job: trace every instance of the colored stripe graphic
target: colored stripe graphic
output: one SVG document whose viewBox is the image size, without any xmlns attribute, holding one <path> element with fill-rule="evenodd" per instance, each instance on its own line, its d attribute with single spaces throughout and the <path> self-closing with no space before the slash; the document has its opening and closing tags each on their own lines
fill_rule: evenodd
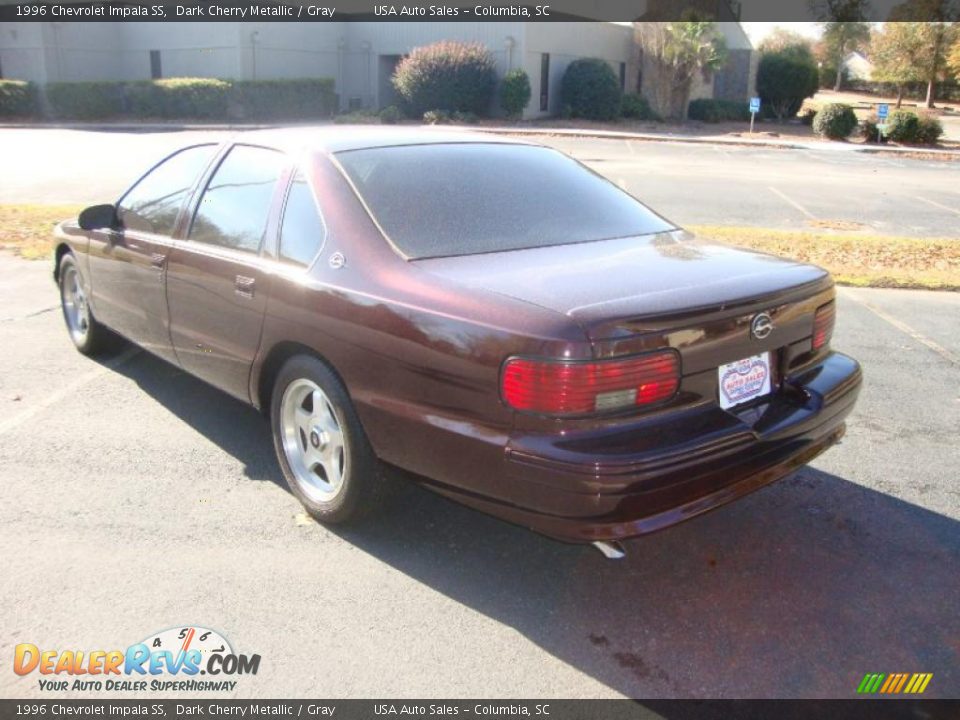
<svg viewBox="0 0 960 720">
<path fill-rule="evenodd" d="M 897 694 L 902 692 L 906 694 L 919 694 L 924 692 L 933 677 L 933 673 L 866 673 L 855 691 L 859 694 Z"/>
</svg>

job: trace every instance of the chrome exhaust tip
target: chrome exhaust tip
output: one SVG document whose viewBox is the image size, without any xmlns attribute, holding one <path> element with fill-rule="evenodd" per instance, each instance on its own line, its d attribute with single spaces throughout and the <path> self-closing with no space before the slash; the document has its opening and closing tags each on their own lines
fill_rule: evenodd
<svg viewBox="0 0 960 720">
<path fill-rule="evenodd" d="M 625 550 L 619 542 L 615 541 L 596 541 L 591 544 L 598 549 L 607 559 L 618 560 L 623 559 L 627 556 Z"/>
</svg>

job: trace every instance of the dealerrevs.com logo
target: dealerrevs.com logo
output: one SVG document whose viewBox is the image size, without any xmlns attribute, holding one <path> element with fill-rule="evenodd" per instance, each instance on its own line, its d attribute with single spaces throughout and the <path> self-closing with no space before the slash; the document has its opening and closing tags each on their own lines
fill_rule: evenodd
<svg viewBox="0 0 960 720">
<path fill-rule="evenodd" d="M 233 691 L 239 682 L 232 678 L 243 675 L 254 675 L 259 671 L 260 654 L 237 654 L 222 635 L 211 629 L 195 626 L 173 628 L 155 633 L 123 650 L 42 649 L 32 643 L 21 643 L 15 647 L 13 668 L 15 673 L 22 676 L 38 673 L 39 689 L 46 691 L 112 691 L 117 692 L 170 691 Z"/>
</svg>

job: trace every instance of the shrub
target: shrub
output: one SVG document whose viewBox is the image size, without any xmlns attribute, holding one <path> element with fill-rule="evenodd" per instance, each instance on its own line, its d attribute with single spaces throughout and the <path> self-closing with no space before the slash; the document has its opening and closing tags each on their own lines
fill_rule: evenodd
<svg viewBox="0 0 960 720">
<path fill-rule="evenodd" d="M 439 124 L 448 124 L 451 120 L 451 116 L 446 110 L 429 110 L 424 113 L 422 119 L 424 124 L 434 125 Z"/>
<path fill-rule="evenodd" d="M 0 80 L 0 117 L 18 117 L 36 115 L 39 109 L 36 85 L 32 83 L 14 80 Z"/>
<path fill-rule="evenodd" d="M 659 116 L 652 109 L 647 99 L 638 93 L 623 94 L 621 106 L 621 114 L 624 118 L 648 121 L 653 120 L 660 120 Z"/>
<path fill-rule="evenodd" d="M 228 99 L 230 116 L 246 120 L 286 120 L 328 118 L 336 111 L 337 99 L 333 78 L 240 81 L 232 81 Z"/>
<path fill-rule="evenodd" d="M 571 116 L 596 120 L 612 120 L 619 116 L 621 108 L 621 89 L 617 77 L 608 63 L 600 58 L 583 58 L 571 62 L 564 73 L 561 84 L 561 93 L 562 105 L 570 107 Z"/>
<path fill-rule="evenodd" d="M 505 74 L 500 89 L 500 98 L 501 106 L 508 117 L 519 118 L 529 102 L 532 94 L 529 78 L 526 72 L 521 69 L 514 69 Z"/>
<path fill-rule="evenodd" d="M 887 120 L 887 133 L 889 138 L 895 142 L 912 143 L 916 142 L 919 126 L 919 118 L 915 113 L 903 110 L 896 110 L 891 112 Z"/>
<path fill-rule="evenodd" d="M 805 108 L 800 114 L 800 120 L 803 125 L 808 126 L 812 126 L 815 117 L 817 113 L 817 110 L 813 108 Z"/>
<path fill-rule="evenodd" d="M 925 113 L 918 116 L 918 124 L 916 140 L 917 144 L 930 145 L 936 145 L 939 139 L 943 134 L 944 130 L 941 122 L 937 116 Z"/>
<path fill-rule="evenodd" d="M 380 110 L 379 117 L 381 123 L 390 125 L 399 123 L 403 116 L 400 110 L 396 106 L 392 105 Z"/>
<path fill-rule="evenodd" d="M 779 120 L 796 115 L 806 98 L 811 97 L 818 91 L 819 75 L 816 63 L 808 48 L 801 46 L 787 47 L 779 52 L 764 53 L 761 57 L 757 73 L 757 91 L 763 103 Z"/>
<path fill-rule="evenodd" d="M 464 124 L 476 124 L 479 122 L 479 118 L 475 113 L 469 112 L 454 111 L 451 115 L 450 118 L 452 122 Z"/>
<path fill-rule="evenodd" d="M 688 107 L 688 117 L 693 120 L 709 123 L 715 123 L 729 121 L 745 121 L 750 119 L 749 107 L 747 103 L 727 100 L 719 100 L 703 98 L 691 101 Z"/>
<path fill-rule="evenodd" d="M 414 49 L 412 53 L 398 64 L 393 79 L 394 86 L 406 105 L 410 114 L 417 117 L 435 108 L 481 114 L 486 113 L 491 102 L 496 83 L 495 65 L 490 53 L 481 43 L 462 43 L 445 41 Z"/>
<path fill-rule="evenodd" d="M 84 120 L 102 119 L 117 116 L 123 112 L 125 105 L 124 82 L 57 82 L 46 85 L 46 94 L 53 116 L 59 119 Z"/>
<path fill-rule="evenodd" d="M 862 121 L 860 125 L 860 135 L 868 142 L 883 142 L 884 138 L 879 135 L 879 119 L 874 113 Z"/>
<path fill-rule="evenodd" d="M 356 110 L 338 115 L 334 117 L 334 124 L 381 124 L 381 117 L 376 113 L 370 110 Z"/>
<path fill-rule="evenodd" d="M 825 105 L 816 115 L 813 121 L 813 130 L 818 135 L 833 139 L 846 139 L 859 124 L 852 108 L 848 105 L 840 103 L 831 103 Z"/>
</svg>

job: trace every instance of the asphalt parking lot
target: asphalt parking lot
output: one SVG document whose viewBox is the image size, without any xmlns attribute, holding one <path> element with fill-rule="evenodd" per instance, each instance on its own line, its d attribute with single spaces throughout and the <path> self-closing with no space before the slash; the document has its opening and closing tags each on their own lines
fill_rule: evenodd
<svg viewBox="0 0 960 720">
<path fill-rule="evenodd" d="M 845 440 L 800 473 L 711 514 L 628 544 L 628 559 L 611 563 L 592 548 L 560 544 L 458 506 L 405 482 L 387 509 L 356 530 L 328 530 L 305 518 L 275 466 L 267 423 L 257 413 L 146 353 L 127 349 L 99 362 L 78 355 L 67 340 L 48 266 L 0 254 L 0 545 L 5 560 L 0 595 L 0 663 L 9 669 L 13 646 L 25 641 L 49 648 L 122 648 L 155 631 L 188 623 L 219 630 L 239 652 L 261 654 L 260 674 L 239 679 L 237 697 L 851 697 L 865 672 L 933 672 L 926 696 L 960 696 L 960 492 L 956 480 L 960 459 L 960 294 L 841 288 L 835 347 L 861 360 L 866 383 Z M 0 697 L 39 696 L 36 678 L 0 671 Z M 4 202 L 11 192 L 9 164 L 0 183 Z M 88 172 L 82 164 L 57 171 L 72 178 Z"/>
<path fill-rule="evenodd" d="M 550 144 L 585 162 L 673 221 L 685 225 L 729 225 L 792 229 L 815 229 L 840 222 L 869 232 L 925 237 L 955 237 L 960 214 L 960 162 L 855 152 L 841 144 L 824 144 L 823 150 L 785 150 L 769 147 L 747 147 L 646 142 L 552 136 L 524 136 L 530 140 Z M 96 132 L 62 129 L 5 129 L 0 132 L 0 203 L 94 203 L 114 201 L 140 172 L 169 153 L 188 144 L 227 136 L 226 132 Z"/>
</svg>

